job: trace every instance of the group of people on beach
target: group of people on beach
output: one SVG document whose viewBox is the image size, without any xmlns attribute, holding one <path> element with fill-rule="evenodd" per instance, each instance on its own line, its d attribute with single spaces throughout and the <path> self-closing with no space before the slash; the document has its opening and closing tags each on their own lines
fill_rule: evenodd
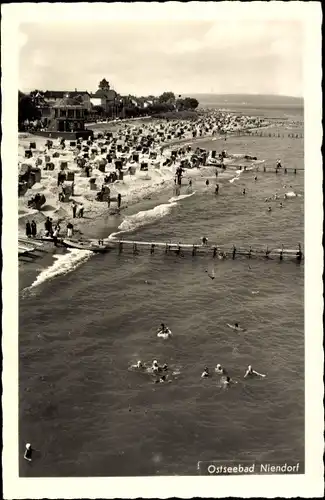
<svg viewBox="0 0 325 500">
<path fill-rule="evenodd" d="M 27 220 L 25 229 L 25 233 L 28 239 L 29 238 L 33 237 L 34 239 L 37 235 L 37 225 L 34 219 L 31 223 L 29 220 Z"/>
<path fill-rule="evenodd" d="M 83 218 L 84 210 L 84 206 L 81 202 L 79 205 L 77 205 L 74 200 L 72 203 L 72 212 L 73 218 L 79 217 L 77 218 Z"/>
</svg>

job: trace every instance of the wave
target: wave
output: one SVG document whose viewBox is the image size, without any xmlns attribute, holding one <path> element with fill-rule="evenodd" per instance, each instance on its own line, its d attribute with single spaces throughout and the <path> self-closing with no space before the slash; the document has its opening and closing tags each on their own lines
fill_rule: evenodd
<svg viewBox="0 0 325 500">
<path fill-rule="evenodd" d="M 170 213 L 173 207 L 177 206 L 177 202 L 183 199 L 185 199 L 194 195 L 195 191 L 191 192 L 193 193 L 184 194 L 170 198 L 166 204 L 161 204 L 151 209 L 139 212 L 133 215 L 126 217 L 123 221 L 118 227 L 118 231 L 110 234 L 108 237 L 108 240 L 114 240 L 119 234 L 126 233 L 133 231 L 137 229 L 153 222 L 165 216 Z"/>
<path fill-rule="evenodd" d="M 74 270 L 82 263 L 88 259 L 94 253 L 86 250 L 70 249 L 67 254 L 59 255 L 54 255 L 55 260 L 53 264 L 49 267 L 45 269 L 38 275 L 36 279 L 29 288 L 31 289 L 36 287 L 48 280 L 58 276 L 66 274 Z"/>
<path fill-rule="evenodd" d="M 110 235 L 109 239 L 114 238 L 113 234 L 114 235 L 125 232 L 130 232 L 135 230 L 143 226 L 151 223 L 158 219 L 159 219 L 171 212 L 172 208 L 177 205 L 176 201 L 171 203 L 159 205 L 151 209 L 145 211 L 141 211 L 133 215 L 126 217 L 123 221 L 118 227 L 118 232 Z"/>
<path fill-rule="evenodd" d="M 194 192 L 188 194 L 178 195 L 180 196 L 175 196 L 171 198 L 168 200 L 170 204 L 171 203 L 176 202 L 189 197 L 193 196 L 195 194 L 195 190 Z"/>
</svg>

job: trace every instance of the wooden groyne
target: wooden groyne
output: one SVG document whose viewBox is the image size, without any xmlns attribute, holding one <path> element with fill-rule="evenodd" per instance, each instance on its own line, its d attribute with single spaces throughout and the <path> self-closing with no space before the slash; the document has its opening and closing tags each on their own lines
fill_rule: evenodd
<svg viewBox="0 0 325 500">
<path fill-rule="evenodd" d="M 112 251 L 114 248 L 120 254 L 125 251 L 130 252 L 136 255 L 145 253 L 154 254 L 157 252 L 168 254 L 185 255 L 192 255 L 192 257 L 200 255 L 205 255 L 220 259 L 235 259 L 239 257 L 248 258 L 276 259 L 280 260 L 289 259 L 294 259 L 299 262 L 305 258 L 300 245 L 295 249 L 289 249 L 282 246 L 275 248 L 271 248 L 267 246 L 262 247 L 255 246 L 245 247 L 221 245 L 195 244 L 166 242 L 125 240 L 109 240 L 109 245 Z"/>
<path fill-rule="evenodd" d="M 231 134 L 237 137 L 246 136 L 256 137 L 271 138 L 281 138 L 300 139 L 304 139 L 304 134 L 300 133 L 283 133 L 262 131 L 258 130 L 259 131 L 251 130 L 247 130 L 245 131 L 236 131 Z M 227 135 L 229 134 L 224 134 Z"/>
<path fill-rule="evenodd" d="M 225 171 L 229 169 L 230 170 L 241 170 L 248 173 L 253 171 L 256 172 L 264 173 L 285 174 L 299 174 L 305 170 L 303 168 L 287 167 L 282 167 L 280 168 L 268 166 L 260 164 L 256 165 L 251 165 L 248 167 L 245 165 L 241 165 L 229 164 L 224 166 L 224 167 L 208 162 L 206 166 L 218 168 Z"/>
</svg>

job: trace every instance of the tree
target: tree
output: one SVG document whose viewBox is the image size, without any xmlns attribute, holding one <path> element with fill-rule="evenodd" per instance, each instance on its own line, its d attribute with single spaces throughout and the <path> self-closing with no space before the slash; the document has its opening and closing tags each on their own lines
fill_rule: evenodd
<svg viewBox="0 0 325 500">
<path fill-rule="evenodd" d="M 176 100 L 176 109 L 179 111 L 183 111 L 181 110 L 185 109 L 185 100 L 180 98 Z"/>
<path fill-rule="evenodd" d="M 37 90 L 32 91 L 29 95 L 33 103 L 36 107 L 41 107 L 46 105 L 44 94 L 42 91 L 35 89 Z"/>
<path fill-rule="evenodd" d="M 32 121 L 41 118 L 41 113 L 39 109 L 35 105 L 31 97 L 25 94 L 18 90 L 18 123 L 21 124 L 26 120 Z"/>
<path fill-rule="evenodd" d="M 198 107 L 199 103 L 196 98 L 187 97 L 184 99 L 185 103 L 184 102 L 185 109 L 196 109 Z"/>
<path fill-rule="evenodd" d="M 167 91 L 169 92 L 165 92 L 161 95 L 160 95 L 158 99 L 160 103 L 174 103 L 175 101 L 175 96 L 173 92 Z"/>
<path fill-rule="evenodd" d="M 99 89 L 104 90 L 106 90 L 110 88 L 109 82 L 105 79 L 105 78 L 101 80 L 99 84 Z"/>
</svg>

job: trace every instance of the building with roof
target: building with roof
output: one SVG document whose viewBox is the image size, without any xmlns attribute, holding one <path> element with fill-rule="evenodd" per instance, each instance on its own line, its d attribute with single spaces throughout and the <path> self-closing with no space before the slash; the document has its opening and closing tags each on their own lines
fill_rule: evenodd
<svg viewBox="0 0 325 500">
<path fill-rule="evenodd" d="M 75 98 L 81 102 L 85 105 L 85 109 L 90 110 L 92 106 L 90 100 L 91 95 L 88 91 L 84 91 L 75 89 L 74 91 L 48 91 L 48 90 L 43 93 L 43 96 L 45 100 L 49 105 L 53 105 L 58 102 L 65 98 L 68 94 L 70 98 Z"/>
<path fill-rule="evenodd" d="M 115 90 L 111 89 L 109 82 L 104 78 L 99 84 L 96 92 L 92 93 L 85 91 L 75 89 L 74 91 L 52 91 L 48 90 L 42 93 L 43 100 L 44 100 L 42 107 L 42 116 L 48 118 L 52 115 L 52 111 L 56 104 L 60 103 L 67 95 L 71 98 L 78 100 L 89 113 L 90 114 L 93 107 L 98 106 L 102 107 L 106 116 L 112 118 L 116 117 L 120 114 L 122 107 L 122 100 Z"/>
<path fill-rule="evenodd" d="M 118 115 L 118 111 L 120 102 L 120 97 L 115 90 L 111 89 L 109 83 L 104 79 L 99 85 L 98 90 L 94 93 L 90 95 L 90 101 L 93 106 L 101 106 L 106 114 L 109 116 L 114 117 Z"/>
<path fill-rule="evenodd" d="M 51 108 L 51 115 L 47 120 L 47 129 L 40 135 L 45 135 L 49 137 L 63 137 L 73 139 L 80 137 L 87 138 L 93 134 L 92 131 L 86 129 L 85 126 L 87 109 L 85 104 L 78 99 L 67 94 L 62 99 L 58 99 L 56 103 Z"/>
</svg>

